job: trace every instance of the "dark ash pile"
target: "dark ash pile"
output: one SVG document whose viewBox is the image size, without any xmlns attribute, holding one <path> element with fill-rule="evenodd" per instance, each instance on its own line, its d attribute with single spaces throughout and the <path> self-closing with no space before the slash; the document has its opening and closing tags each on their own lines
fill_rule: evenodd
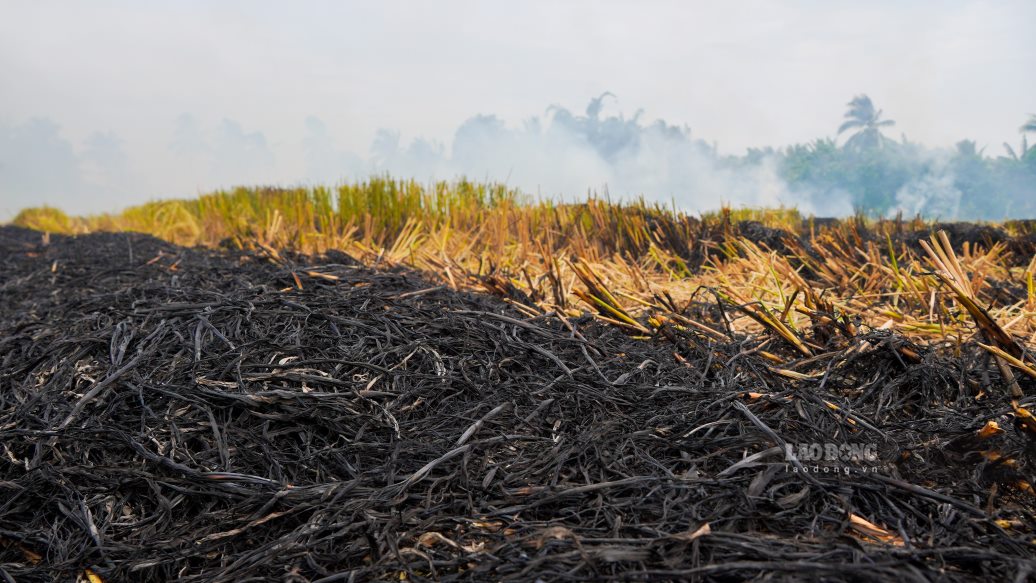
<svg viewBox="0 0 1036 583">
<path fill-rule="evenodd" d="M 956 358 L 877 331 L 836 346 L 816 360 L 787 364 L 806 378 L 781 377 L 758 352 L 762 338 L 711 339 L 686 333 L 644 342 L 590 320 L 528 319 L 496 298 L 448 290 L 408 272 L 367 270 L 341 257 L 276 265 L 257 256 L 182 249 L 139 235 L 94 235 L 71 239 L 5 227 L 0 230 L 0 581 L 73 580 L 90 572 L 105 581 L 571 581 L 636 580 L 1024 581 L 1035 574 L 1036 498 L 1017 484 L 1033 478 L 1032 442 L 1015 424 L 995 366 L 968 347 Z M 817 463 L 816 468 L 850 467 L 852 472 L 803 472 L 786 458 L 784 445 L 872 446 L 878 459 Z M 985 441 L 975 434 L 990 420 L 1002 429 Z"/>
</svg>

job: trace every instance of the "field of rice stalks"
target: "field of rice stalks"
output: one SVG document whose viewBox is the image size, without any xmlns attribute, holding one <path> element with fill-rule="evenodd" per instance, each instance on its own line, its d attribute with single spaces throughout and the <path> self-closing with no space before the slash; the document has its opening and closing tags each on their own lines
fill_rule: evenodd
<svg viewBox="0 0 1036 583">
<path fill-rule="evenodd" d="M 1013 365 L 1034 376 L 1022 353 L 1004 346 L 1007 338 L 1017 338 L 1023 346 L 1036 341 L 1036 266 L 1034 225 L 1023 221 L 1002 225 L 949 225 L 950 235 L 932 239 L 941 226 L 921 220 L 821 219 L 800 216 L 794 209 L 726 209 L 698 216 L 642 200 L 615 202 L 593 198 L 581 203 L 540 202 L 502 185 L 463 181 L 428 185 L 384 177 L 333 188 L 239 188 L 193 199 L 152 202 L 114 214 L 74 218 L 46 206 L 20 212 L 14 224 L 57 234 L 130 231 L 147 233 L 179 245 L 260 249 L 279 262 L 283 252 L 319 255 L 335 249 L 375 266 L 405 265 L 423 271 L 455 289 L 477 289 L 501 295 L 529 314 L 594 312 L 603 320 L 638 334 L 650 334 L 663 326 L 688 327 L 690 299 L 706 296 L 727 310 L 724 322 L 731 332 L 767 333 L 804 356 L 814 353 L 802 332 L 807 327 L 823 326 L 848 337 L 862 328 L 890 329 L 923 342 L 959 344 L 996 322 L 1000 330 L 990 342 L 1011 354 Z"/>
</svg>

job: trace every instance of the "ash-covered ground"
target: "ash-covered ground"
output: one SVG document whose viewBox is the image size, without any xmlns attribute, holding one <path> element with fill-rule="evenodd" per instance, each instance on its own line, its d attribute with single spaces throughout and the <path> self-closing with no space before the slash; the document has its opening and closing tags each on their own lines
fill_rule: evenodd
<svg viewBox="0 0 1036 583">
<path fill-rule="evenodd" d="M 1024 484 L 1033 482 L 1033 437 L 1018 420 L 995 364 L 971 343 L 956 350 L 917 346 L 887 331 L 870 331 L 847 341 L 817 330 L 813 342 L 827 343 L 828 353 L 783 364 L 803 377 L 777 374 L 759 349 L 779 350 L 769 339 L 730 335 L 724 340 L 682 329 L 645 341 L 589 318 L 528 317 L 497 298 L 451 290 L 409 271 L 362 268 L 343 254 L 274 263 L 252 254 L 179 248 L 142 235 L 104 233 L 68 239 L 5 226 L 0 232 L 0 580 L 26 582 L 98 577 L 103 581 L 575 581 L 632 580 L 1026 581 L 1036 575 L 1036 497 Z M 720 308 L 702 303 L 693 312 L 704 319 Z M 1019 379 L 1028 396 L 1034 383 Z"/>
</svg>

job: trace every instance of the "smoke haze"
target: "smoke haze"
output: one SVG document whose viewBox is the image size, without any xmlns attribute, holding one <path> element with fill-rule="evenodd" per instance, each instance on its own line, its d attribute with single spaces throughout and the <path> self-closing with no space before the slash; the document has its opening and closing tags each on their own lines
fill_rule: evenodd
<svg viewBox="0 0 1036 583">
<path fill-rule="evenodd" d="M 638 196 L 675 205 L 689 211 L 700 211 L 728 204 L 739 206 L 791 206 L 820 214 L 846 214 L 853 210 L 848 198 L 815 200 L 811 193 L 791 191 L 778 174 L 775 161 L 767 156 L 748 163 L 725 160 L 714 147 L 694 137 L 689 128 L 659 120 L 643 124 L 640 111 L 629 118 L 619 111 L 605 116 L 604 96 L 591 100 L 585 112 L 573 112 L 561 106 L 551 106 L 546 114 L 512 125 L 494 115 L 476 115 L 458 126 L 448 145 L 421 137 L 405 141 L 398 130 L 379 129 L 365 156 L 343 149 L 318 117 L 306 118 L 302 132 L 303 172 L 293 173 L 273 150 L 262 132 L 247 130 L 238 122 L 227 118 L 206 126 L 190 113 L 177 116 L 166 154 L 169 164 L 182 169 L 182 195 L 240 184 L 329 184 L 383 174 L 429 181 L 465 177 L 503 182 L 529 193 L 561 200 L 585 197 L 588 193 L 620 199 Z M 112 133 L 93 133 L 80 147 L 63 138 L 53 121 L 37 119 L 16 127 L 1 127 L 0 157 L 23 171 L 0 173 L 0 188 L 29 198 L 35 193 L 58 193 L 69 190 L 85 193 L 89 200 L 62 205 L 75 212 L 109 210 L 119 207 L 127 193 L 149 188 L 144 175 L 130 172 L 122 140 Z"/>
<path fill-rule="evenodd" d="M 78 213 L 109 211 L 159 197 L 182 197 L 239 184 L 310 184 L 354 180 L 385 170 L 401 177 L 492 179 L 546 196 L 580 197 L 590 190 L 616 198 L 640 194 L 694 211 L 722 204 L 789 205 L 822 215 L 850 213 L 861 197 L 851 186 L 817 176 L 795 180 L 782 149 L 834 136 L 849 98 L 866 91 L 896 124 L 887 135 L 929 145 L 910 154 L 914 174 L 885 187 L 881 208 L 975 217 L 983 208 L 969 206 L 965 167 L 952 145 L 971 138 L 987 158 L 1002 155 L 1002 142 L 1018 144 L 1018 128 L 1036 108 L 1036 47 L 1031 32 L 1036 4 L 1019 0 L 991 3 L 966 0 L 856 3 L 774 2 L 539 2 L 512 4 L 447 0 L 430 4 L 389 1 L 370 4 L 310 1 L 291 6 L 266 0 L 211 3 L 194 0 L 165 4 L 102 0 L 95 2 L 6 3 L 0 26 L 0 221 L 23 207 L 47 203 Z"/>
</svg>

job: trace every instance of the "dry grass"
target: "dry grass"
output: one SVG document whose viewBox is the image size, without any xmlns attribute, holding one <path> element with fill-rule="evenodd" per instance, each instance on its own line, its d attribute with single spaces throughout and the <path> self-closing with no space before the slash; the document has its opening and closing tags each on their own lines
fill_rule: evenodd
<svg viewBox="0 0 1036 583">
<path fill-rule="evenodd" d="M 930 227 L 922 221 L 866 221 L 859 217 L 822 226 L 790 209 L 726 209 L 696 218 L 646 201 L 615 203 L 595 198 L 579 204 L 533 201 L 503 186 L 462 181 L 430 185 L 377 178 L 332 189 L 238 189 L 189 200 L 148 203 L 112 216 L 70 217 L 53 208 L 28 209 L 17 216 L 15 223 L 59 234 L 130 230 L 149 233 L 182 245 L 228 245 L 265 249 L 276 259 L 278 248 L 318 254 L 336 248 L 370 263 L 407 265 L 427 272 L 452 287 L 484 289 L 504 296 L 530 315 L 550 312 L 573 314 L 586 309 L 638 336 L 672 325 L 706 334 L 727 334 L 694 321 L 685 309 L 690 299 L 708 295 L 729 308 L 729 331 L 770 334 L 804 358 L 817 352 L 802 330 L 821 325 L 848 339 L 863 328 L 891 328 L 917 340 L 958 344 L 979 333 L 999 363 L 1036 375 L 1024 347 L 1036 341 L 1036 295 L 1033 283 L 1036 260 L 1020 262 L 1001 244 L 985 247 L 966 243 L 957 255 L 940 236 L 924 252 L 906 243 L 898 233 Z M 739 234 L 737 224 L 750 219 L 795 235 L 777 239 L 781 252 Z M 1011 225 L 1010 231 L 1026 232 L 1025 226 Z"/>
</svg>

